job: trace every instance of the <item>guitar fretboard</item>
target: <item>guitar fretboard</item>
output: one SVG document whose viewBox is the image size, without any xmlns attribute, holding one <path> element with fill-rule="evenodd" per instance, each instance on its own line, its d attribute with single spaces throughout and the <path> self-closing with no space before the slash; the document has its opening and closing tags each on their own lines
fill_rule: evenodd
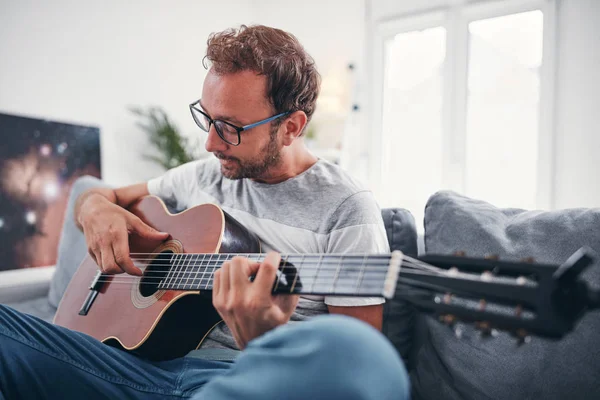
<svg viewBox="0 0 600 400">
<path fill-rule="evenodd" d="M 400 251 L 384 255 L 322 254 L 302 254 L 282 255 L 278 276 L 273 288 L 273 293 L 324 295 L 373 296 L 391 297 L 394 292 L 402 257 Z M 159 280 L 158 289 L 171 290 L 212 290 L 214 273 L 222 264 L 236 256 L 244 256 L 255 262 L 262 262 L 267 254 L 202 254 L 180 253 L 162 253 L 149 258 L 137 258 L 137 263 L 147 267 L 146 276 L 151 275 L 154 279 Z"/>
</svg>

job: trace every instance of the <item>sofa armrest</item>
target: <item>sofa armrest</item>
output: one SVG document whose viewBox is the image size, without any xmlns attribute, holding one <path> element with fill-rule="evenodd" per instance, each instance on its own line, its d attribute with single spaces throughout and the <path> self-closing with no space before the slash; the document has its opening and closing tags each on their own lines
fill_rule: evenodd
<svg viewBox="0 0 600 400">
<path fill-rule="evenodd" d="M 55 270 L 55 266 L 49 266 L 5 271 L 0 272 L 0 303 L 15 303 L 45 296 L 48 292 L 51 280 Z"/>
</svg>

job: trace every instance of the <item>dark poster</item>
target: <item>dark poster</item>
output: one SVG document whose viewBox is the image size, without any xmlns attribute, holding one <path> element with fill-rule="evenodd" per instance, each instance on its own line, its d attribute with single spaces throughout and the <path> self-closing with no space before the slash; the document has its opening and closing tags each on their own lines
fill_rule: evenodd
<svg viewBox="0 0 600 400">
<path fill-rule="evenodd" d="M 5 114 L 0 113 L 0 271 L 10 269 L 54 265 L 56 261 L 58 244 L 70 188 L 75 179 L 83 175 L 101 176 L 100 155 L 100 133 L 99 128 L 69 124 Z"/>
</svg>

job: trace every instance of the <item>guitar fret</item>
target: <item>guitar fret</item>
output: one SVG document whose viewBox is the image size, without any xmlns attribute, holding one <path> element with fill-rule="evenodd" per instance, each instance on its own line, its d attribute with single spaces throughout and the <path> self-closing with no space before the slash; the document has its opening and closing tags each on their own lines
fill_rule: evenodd
<svg viewBox="0 0 600 400">
<path fill-rule="evenodd" d="M 321 254 L 319 260 L 317 264 L 317 268 L 314 276 L 310 291 L 311 293 L 315 291 L 314 290 L 315 284 L 318 278 L 318 275 L 320 270 L 323 257 L 323 254 Z"/>
<path fill-rule="evenodd" d="M 191 258 L 191 254 L 186 254 L 184 262 L 182 266 L 181 272 L 179 278 L 179 289 L 184 289 L 185 285 L 184 280 L 186 280 L 187 276 L 187 268 L 189 264 Z"/>
<path fill-rule="evenodd" d="M 340 260 L 336 269 L 335 275 L 333 280 L 331 292 L 334 293 L 335 293 L 335 287 L 338 280 L 340 271 L 344 256 L 342 255 L 340 258 Z"/>
<path fill-rule="evenodd" d="M 174 290 L 177 286 L 178 282 L 179 271 L 184 261 L 185 254 L 181 253 L 178 258 L 178 261 L 176 267 L 174 271 L 174 275 L 172 281 L 172 287 Z"/>
<path fill-rule="evenodd" d="M 293 283 L 292 282 L 290 293 L 294 293 L 295 288 L 297 281 L 297 280 L 300 275 L 301 270 L 304 264 L 304 261 L 306 257 L 306 255 L 302 255 L 302 260 L 301 260 L 299 268 L 296 271 Z"/>
<path fill-rule="evenodd" d="M 278 286 L 279 288 L 279 283 L 281 282 L 281 278 L 277 278 L 275 287 L 273 290 L 273 292 L 277 292 Z M 285 259 L 282 265 L 282 270 L 284 269 L 287 263 L 288 257 L 289 259 L 289 255 L 290 254 L 286 255 Z M 280 274 L 283 275 L 283 274 L 284 273 Z"/>
<path fill-rule="evenodd" d="M 204 269 L 202 265 L 205 257 L 207 255 L 203 254 L 198 254 L 197 256 L 196 254 L 195 272 L 192 279 L 192 287 L 197 290 L 198 288 L 198 282 L 200 278 L 198 277 L 201 271 L 204 273 Z M 202 256 L 202 259 L 200 259 L 200 256 Z"/>
<path fill-rule="evenodd" d="M 169 265 L 167 274 L 164 280 L 164 288 L 167 288 L 169 284 L 169 282 L 171 278 L 172 270 L 174 263 L 174 259 L 175 259 L 177 254 L 176 253 L 172 253 L 171 258 L 169 261 Z"/>
<path fill-rule="evenodd" d="M 189 255 L 186 252 L 182 257 L 182 262 L 180 263 L 180 267 L 177 274 L 175 285 L 176 289 L 180 289 L 180 285 L 182 284 L 182 279 L 184 276 L 185 266 Z"/>
<path fill-rule="evenodd" d="M 195 283 L 195 288 L 199 290 L 206 290 L 206 287 L 203 288 L 205 277 L 209 267 L 210 267 L 210 260 L 212 256 L 212 254 L 203 254 L 203 257 L 201 262 L 200 263 L 200 267 L 202 270 L 202 274 L 198 277 L 199 271 L 196 277 L 198 281 L 199 282 Z"/>
<path fill-rule="evenodd" d="M 364 275 L 365 268 L 367 256 L 366 253 L 363 258 L 363 263 L 362 261 L 361 269 L 359 273 L 359 278 L 357 279 L 357 283 L 355 289 L 355 294 L 357 294 L 362 283 L 362 282 Z"/>
<path fill-rule="evenodd" d="M 209 284 L 214 281 L 213 280 L 214 273 L 216 270 L 216 268 L 214 266 L 210 266 L 210 264 L 214 255 L 212 253 L 207 264 L 207 268 L 210 267 L 212 268 L 212 270 L 208 280 L 207 281 L 205 286 L 205 290 L 208 290 L 209 288 Z"/>
<path fill-rule="evenodd" d="M 203 254 L 202 260 L 200 261 L 197 270 L 196 268 L 196 273 L 194 277 L 194 288 L 199 289 L 203 279 L 206 272 L 206 269 L 203 264 L 207 254 Z M 198 278 L 198 274 L 202 268 L 202 274 L 200 278 Z M 196 280 L 200 280 L 197 283 Z"/>
<path fill-rule="evenodd" d="M 225 260 L 221 260 L 221 256 L 220 254 L 216 254 L 216 260 L 213 260 L 213 268 L 214 270 L 213 275 L 214 277 L 214 272 L 219 269 L 222 265 L 224 261 L 227 261 L 227 257 Z M 214 279 L 213 280 L 214 282 Z"/>
<path fill-rule="evenodd" d="M 185 274 L 186 282 L 183 286 L 183 290 L 184 288 L 185 290 L 186 286 L 191 290 L 191 286 L 189 282 L 194 267 L 193 262 L 194 261 L 196 256 L 193 254 L 191 254 L 188 261 L 188 264 L 185 270 Z M 187 271 L 189 267 L 190 271 Z M 193 278 L 192 281 L 193 283 Z"/>
<path fill-rule="evenodd" d="M 182 255 L 181 253 L 176 253 L 175 256 L 175 262 L 170 272 L 171 276 L 167 284 L 169 288 L 173 288 L 176 274 L 178 268 L 181 261 Z"/>
<path fill-rule="evenodd" d="M 178 279 L 178 283 L 177 285 L 178 289 L 183 289 L 184 285 L 183 281 L 186 277 L 186 272 L 187 268 L 186 263 L 190 262 L 189 261 L 190 255 L 186 253 L 184 257 L 184 262 L 183 260 L 182 266 L 179 272 Z"/>
<path fill-rule="evenodd" d="M 169 269 L 166 274 L 161 280 L 158 286 L 158 290 L 163 289 L 167 281 L 168 281 L 170 272 L 171 272 L 170 267 L 172 264 L 175 253 L 171 253 L 171 256 L 168 262 L 169 268 Z"/>
</svg>

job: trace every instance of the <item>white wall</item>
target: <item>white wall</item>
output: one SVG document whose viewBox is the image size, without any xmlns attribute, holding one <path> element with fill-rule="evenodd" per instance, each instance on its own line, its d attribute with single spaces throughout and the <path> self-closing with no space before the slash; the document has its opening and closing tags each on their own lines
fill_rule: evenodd
<svg viewBox="0 0 600 400">
<path fill-rule="evenodd" d="M 551 203 L 552 208 L 586 207 L 600 207 L 600 111 L 600 29 L 600 0 L 556 0 L 558 4 L 557 27 L 556 83 L 554 141 L 555 145 L 554 158 L 554 171 L 551 184 L 553 196 Z M 369 0 L 370 14 L 369 23 L 393 19 L 406 14 L 415 14 L 428 10 L 440 9 L 452 4 L 478 1 L 460 0 L 419 0 L 407 1 L 385 0 Z"/>
<path fill-rule="evenodd" d="M 573 207 L 600 207 L 600 0 L 563 0 L 559 2 L 558 31 L 557 99 L 556 106 L 557 119 L 556 136 L 556 163 L 554 192 L 555 196 L 554 206 L 558 208 Z"/>
<path fill-rule="evenodd" d="M 209 33 L 244 23 L 265 23 L 293 31 L 314 57 L 323 75 L 342 73 L 346 63 L 361 56 L 364 27 L 364 0 L 307 1 L 237 0 L 218 1 L 118 0 L 95 1 L 87 0 L 0 0 L 0 111 L 69 122 L 95 125 L 101 128 L 103 175 L 110 184 L 123 185 L 147 179 L 160 173 L 160 168 L 142 159 L 141 154 L 147 146 L 146 135 L 135 127 L 135 119 L 125 108 L 131 105 L 161 105 L 185 133 L 190 135 L 199 132 L 189 115 L 188 104 L 199 97 L 205 72 L 201 64 Z"/>
<path fill-rule="evenodd" d="M 179 2 L 179 7 L 169 6 L 172 2 L 158 0 L 140 1 L 94 1 L 60 0 L 51 2 L 30 0 L 21 1 L 1 0 L 0 11 L 0 110 L 70 122 L 96 125 L 101 128 L 103 175 L 110 183 L 117 185 L 135 182 L 159 173 L 159 168 L 141 159 L 140 154 L 147 145 L 144 134 L 134 126 L 135 119 L 125 108 L 130 105 L 160 105 L 165 107 L 182 129 L 190 131 L 195 127 L 189 120 L 187 104 L 198 97 L 205 72 L 201 62 L 208 33 L 246 20 L 252 9 L 247 1 L 239 0 L 224 2 L 194 1 Z M 227 18 L 213 18 L 222 14 Z"/>
<path fill-rule="evenodd" d="M 357 80 L 363 77 L 364 70 L 365 28 L 365 0 L 307 0 L 301 1 L 255 0 L 255 22 L 287 30 L 295 35 L 315 60 L 322 79 L 321 91 L 313 121 L 317 131 L 318 142 L 316 146 L 322 149 L 339 146 L 343 140 L 351 106 L 351 101 L 355 95 Z M 351 62 L 355 67 L 355 72 L 351 72 L 347 67 Z M 327 157 L 325 153 L 318 154 Z"/>
</svg>

